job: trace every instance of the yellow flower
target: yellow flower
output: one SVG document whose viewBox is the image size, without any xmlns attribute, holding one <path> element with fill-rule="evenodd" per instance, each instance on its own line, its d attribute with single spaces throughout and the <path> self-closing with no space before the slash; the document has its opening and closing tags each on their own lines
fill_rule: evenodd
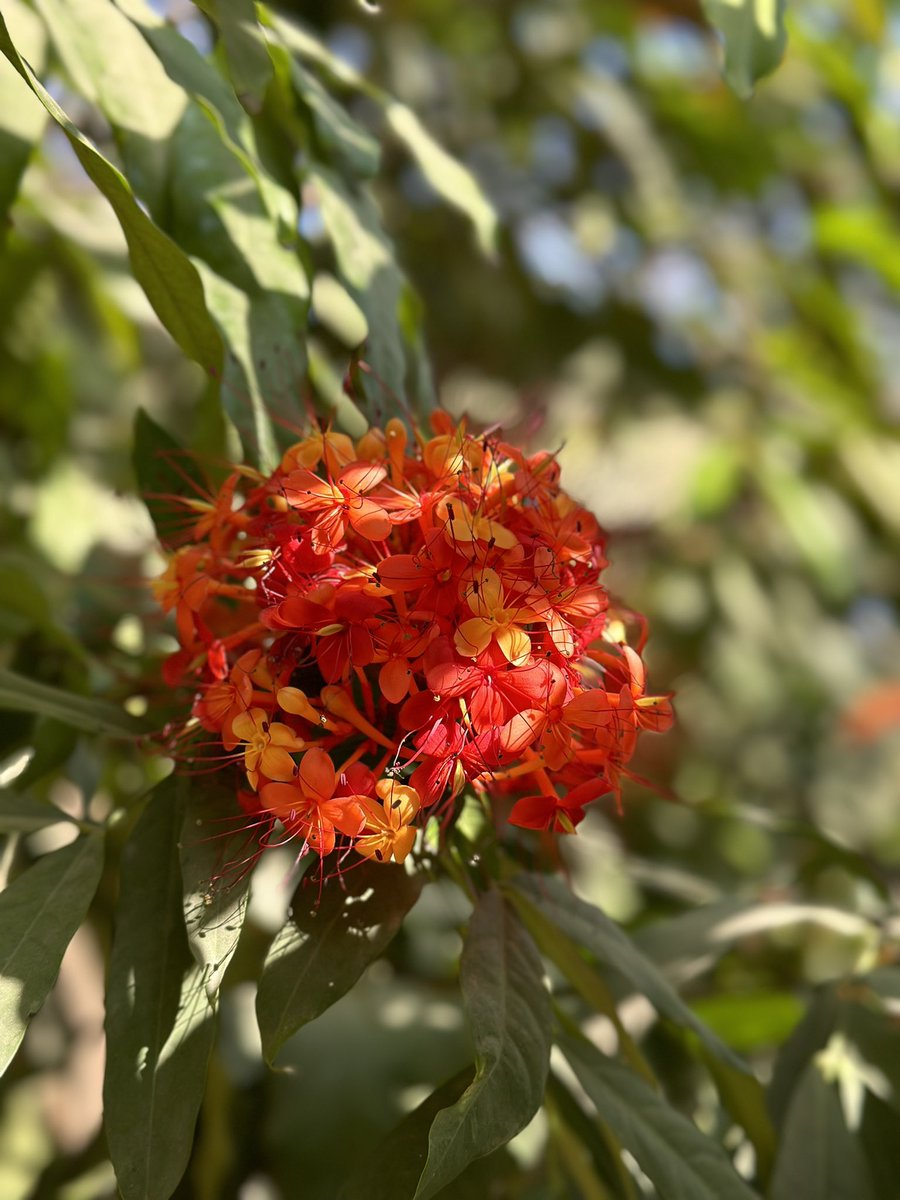
<svg viewBox="0 0 900 1200">
<path fill-rule="evenodd" d="M 362 802 L 365 823 L 363 831 L 354 844 L 354 848 L 364 856 L 384 863 L 392 859 L 401 864 L 408 855 L 415 841 L 416 829 L 409 826 L 422 806 L 416 789 L 389 779 L 381 779 L 376 786 L 376 794 L 383 803 L 379 804 L 371 797 L 358 797 Z"/>
</svg>

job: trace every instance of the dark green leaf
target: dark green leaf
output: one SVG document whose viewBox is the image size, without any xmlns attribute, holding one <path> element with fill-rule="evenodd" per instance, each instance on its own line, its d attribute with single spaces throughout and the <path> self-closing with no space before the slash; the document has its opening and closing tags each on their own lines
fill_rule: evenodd
<svg viewBox="0 0 900 1200">
<path fill-rule="evenodd" d="M 0 48 L 66 135 L 87 174 L 111 204 L 125 236 L 134 275 L 163 324 L 185 353 L 211 372 L 218 370 L 222 353 L 221 340 L 207 310 L 197 270 L 174 242 L 155 225 L 138 204 L 126 179 L 75 126 L 21 58 L 10 39 L 5 23 L 0 15 Z"/>
<path fill-rule="evenodd" d="M 192 959 L 185 934 L 177 843 L 182 819 L 181 782 L 171 778 L 154 791 L 124 848 L 121 869 L 121 889 L 109 969 L 106 1024 L 107 1058 L 104 1098 L 108 1144 L 124 1200 L 166 1200 L 174 1191 L 189 1159 L 214 1032 L 214 1019 L 205 992 L 202 970 Z"/>
<path fill-rule="evenodd" d="M 51 803 L 42 801 L 4 789 L 0 793 L 0 833 L 29 833 L 59 822 L 73 822 L 73 818 Z"/>
<path fill-rule="evenodd" d="M 39 1010 L 56 979 L 64 952 L 86 914 L 99 882 L 104 860 L 104 840 L 99 834 L 92 834 L 42 858 L 12 882 L 0 896 L 0 1073 L 4 1072 L 21 1042 L 30 1019 Z"/>
<path fill-rule="evenodd" d="M 407 1200 L 412 1196 L 426 1160 L 429 1131 L 436 1114 L 457 1101 L 472 1078 L 472 1068 L 468 1067 L 434 1091 L 396 1126 L 374 1154 L 341 1190 L 340 1200 Z"/>
<path fill-rule="evenodd" d="M 701 1056 L 714 1081 L 723 1105 L 735 1122 L 741 1126 L 755 1150 L 757 1175 L 763 1184 L 767 1184 L 770 1177 L 777 1145 L 777 1137 L 767 1108 L 765 1091 L 757 1078 L 737 1070 L 701 1047 Z"/>
<path fill-rule="evenodd" d="M 226 969 L 236 949 L 246 913 L 249 894 L 250 870 L 259 852 L 253 829 L 247 831 L 241 815 L 229 821 L 228 812 L 235 804 L 233 795 L 198 790 L 187 799 L 180 841 L 184 916 L 191 952 L 204 973 L 207 996 L 214 1002 Z"/>
<path fill-rule="evenodd" d="M 491 890 L 480 897 L 472 915 L 461 960 L 461 988 L 476 1051 L 476 1076 L 457 1104 L 438 1113 L 430 1132 L 428 1157 L 414 1200 L 430 1199 L 474 1161 L 505 1144 L 528 1124 L 542 1103 L 549 1064 L 551 1025 L 550 1002 L 543 980 L 542 963 L 533 941 L 499 891 Z"/>
<path fill-rule="evenodd" d="M 794 1090 L 814 1054 L 825 1046 L 839 1022 L 842 1005 L 834 987 L 824 987 L 818 991 L 812 1000 L 805 1015 L 782 1047 L 776 1059 L 772 1079 L 768 1089 L 769 1106 L 776 1128 L 780 1128 L 785 1121 Z"/>
<path fill-rule="evenodd" d="M 749 97 L 757 80 L 775 69 L 782 57 L 786 42 L 784 23 L 785 0 L 703 0 L 703 9 L 708 20 L 720 34 L 724 43 L 724 77 L 735 93 L 742 98 Z"/>
<path fill-rule="evenodd" d="M 342 878 L 328 881 L 319 903 L 316 882 L 302 883 L 295 897 L 293 914 L 276 938 L 266 958 L 257 999 L 257 1012 L 265 1057 L 271 1064 L 281 1046 L 295 1031 L 319 1015 L 349 990 L 368 966 L 383 953 L 421 892 L 422 879 L 407 874 L 401 866 L 366 863 L 347 872 Z"/>
<path fill-rule="evenodd" d="M 585 1039 L 562 1034 L 559 1043 L 579 1082 L 605 1122 L 654 1184 L 660 1196 L 668 1200 L 755 1200 L 756 1194 L 740 1179 L 724 1151 L 715 1141 L 705 1136 L 642 1079 L 621 1063 L 604 1055 Z"/>
<path fill-rule="evenodd" d="M 170 434 L 151 418 L 143 409 L 139 409 L 135 418 L 133 446 L 133 462 L 139 490 L 149 511 L 160 540 L 165 544 L 184 529 L 185 520 L 189 513 L 186 508 L 179 509 L 175 497 L 183 497 L 196 500 L 206 494 L 208 485 L 192 456 L 186 453 Z"/>
<path fill-rule="evenodd" d="M 809 1063 L 793 1095 L 781 1139 L 772 1181 L 771 1200 L 793 1200 L 806 1196 L 822 1200 L 874 1200 L 866 1163 L 857 1139 L 847 1129 L 836 1087 L 825 1081 L 815 1064 Z"/>
<path fill-rule="evenodd" d="M 11 671 L 0 668 L 0 710 L 33 713 L 53 718 L 86 732 L 133 739 L 145 731 L 143 725 L 116 706 L 37 682 Z"/>
<path fill-rule="evenodd" d="M 711 1051 L 740 1069 L 747 1070 L 746 1065 L 694 1015 L 651 962 L 644 957 L 622 930 L 599 909 L 577 898 L 564 882 L 554 877 L 520 874 L 513 881 L 510 892 L 517 905 L 530 905 L 538 910 L 577 944 L 584 947 L 592 956 L 614 968 L 626 978 L 634 988 L 651 1002 L 661 1015 L 692 1030 Z"/>
</svg>

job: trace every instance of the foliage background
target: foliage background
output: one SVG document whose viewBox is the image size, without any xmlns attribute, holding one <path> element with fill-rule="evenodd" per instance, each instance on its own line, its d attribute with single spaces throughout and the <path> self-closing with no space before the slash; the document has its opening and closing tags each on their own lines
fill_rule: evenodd
<svg viewBox="0 0 900 1200">
<path fill-rule="evenodd" d="M 677 692 L 678 729 L 645 745 L 639 768 L 678 799 L 631 792 L 622 815 L 597 811 L 566 849 L 577 890 L 627 926 L 703 1017 L 771 1085 L 773 1196 L 898 1196 L 898 983 L 896 897 L 900 856 L 900 634 L 897 615 L 900 478 L 897 291 L 900 287 L 900 23 L 875 0 L 795 0 L 785 63 L 745 102 L 720 82 L 717 44 L 693 4 L 391 0 L 377 14 L 352 3 L 303 5 L 303 16 L 369 83 L 404 102 L 480 182 L 500 216 L 496 253 L 486 256 L 470 219 L 448 207 L 386 123 L 377 99 L 325 78 L 370 138 L 330 141 L 327 115 L 317 132 L 332 161 L 367 174 L 382 143 L 375 190 L 399 260 L 415 288 L 439 396 L 452 411 L 560 451 L 564 481 L 611 531 L 611 588 L 651 619 L 650 670 L 655 689 Z M 211 452 L 222 441 L 213 388 L 163 330 L 131 276 L 119 227 L 58 130 L 23 106 L 0 103 L 0 203 L 11 203 L 0 269 L 0 531 L 0 627 L 9 640 L 4 662 L 36 679 L 158 710 L 167 698 L 150 683 L 168 639 L 143 588 L 159 561 L 129 465 L 132 418 L 141 405 L 187 443 Z M 470 1058 L 454 978 L 462 910 L 452 889 L 429 889 L 385 963 L 288 1047 L 294 1074 L 267 1073 L 253 1044 L 253 975 L 287 905 L 286 859 L 267 858 L 222 1007 L 221 1033 L 184 1196 L 327 1197 L 399 1117 Z M 88 924 L 72 942 L 57 986 L 2 1087 L 0 1193 L 5 1197 L 114 1195 L 112 1176 L 99 1128 L 103 967 L 115 897 L 106 878 Z M 14 782 L 24 747 L 46 756 L 47 771 L 27 767 L 32 796 L 93 819 L 134 803 L 162 768 L 128 745 L 81 742 L 54 720 L 2 713 L 5 779 Z M 453 1195 L 605 1196 L 573 1146 L 542 1116 L 511 1148 L 477 1165 Z M 670 1100 L 746 1159 L 750 1145 L 683 1044 L 634 997 L 622 1015 L 664 1080 Z M 66 31 L 64 2 L 27 9 L 32 61 L 69 114 L 113 157 L 130 154 L 84 86 Z M 359 312 L 333 284 L 341 272 L 317 195 L 305 189 L 299 229 L 319 279 L 313 295 L 320 393 L 335 385 L 327 369 L 358 336 Z M 174 226 L 191 227 L 157 107 L 161 133 L 130 149 L 170 189 L 158 202 Z M 296 411 L 299 371 L 289 343 L 278 341 L 264 367 L 281 412 Z M 17 840 L 4 861 L 8 872 L 57 844 L 57 825 Z M 203 51 L 212 45 L 210 27 L 193 4 L 174 2 L 167 13 Z M 232 412 L 248 412 L 252 388 L 237 370 L 222 385 Z M 15 148 L 38 141 L 17 193 Z M 21 84 L 2 63 L 0 98 Z"/>
</svg>

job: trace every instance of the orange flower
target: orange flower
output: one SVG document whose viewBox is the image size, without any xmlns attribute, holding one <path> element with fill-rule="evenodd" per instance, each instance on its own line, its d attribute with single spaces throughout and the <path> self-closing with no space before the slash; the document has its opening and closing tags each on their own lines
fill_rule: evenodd
<svg viewBox="0 0 900 1200">
<path fill-rule="evenodd" d="M 307 743 L 296 735 L 288 726 L 277 722 L 270 722 L 268 713 L 264 709 L 255 707 L 238 715 L 232 722 L 232 731 L 239 740 L 245 743 L 244 760 L 248 780 L 252 788 L 257 789 L 260 774 L 271 780 L 283 781 L 292 779 L 297 768 L 290 752 L 304 749 Z"/>
<path fill-rule="evenodd" d="M 532 620 L 532 614 L 520 605 L 508 607 L 505 592 L 498 573 L 490 568 L 483 568 L 465 590 L 470 609 L 476 615 L 460 624 L 454 635 L 455 647 L 465 657 L 476 658 L 495 640 L 502 654 L 513 665 L 523 665 L 531 655 L 531 640 L 523 625 Z"/>
<path fill-rule="evenodd" d="M 337 831 L 354 838 L 362 829 L 364 820 L 361 804 L 365 797 L 357 796 L 333 797 L 337 781 L 333 763 L 329 755 L 318 747 L 306 751 L 291 782 L 270 782 L 259 789 L 263 808 L 280 820 L 289 834 L 302 836 L 306 844 L 323 857 L 333 850 Z"/>
<path fill-rule="evenodd" d="M 376 786 L 376 794 L 383 803 L 379 804 L 370 797 L 361 798 L 364 819 L 365 823 L 363 832 L 354 843 L 354 848 L 363 856 L 383 862 L 392 860 L 401 863 L 406 859 L 415 841 L 416 830 L 410 826 L 422 805 L 416 789 L 391 779 L 381 779 Z"/>
</svg>

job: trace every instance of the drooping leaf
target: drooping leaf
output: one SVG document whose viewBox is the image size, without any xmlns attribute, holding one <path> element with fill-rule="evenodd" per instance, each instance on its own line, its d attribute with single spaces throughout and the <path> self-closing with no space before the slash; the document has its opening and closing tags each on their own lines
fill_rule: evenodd
<svg viewBox="0 0 900 1200">
<path fill-rule="evenodd" d="M 160 213 L 166 188 L 167 144 L 188 102 L 184 92 L 171 82 L 159 61 L 135 27 L 110 0 L 34 0 L 65 68 L 79 92 L 97 105 L 117 132 L 124 173 L 135 193 L 148 205 L 152 214 Z"/>
<path fill-rule="evenodd" d="M 36 77 L 15 49 L 4 21 L 0 15 L 0 48 L 65 134 L 87 174 L 110 203 L 123 230 L 134 275 L 163 324 L 187 355 L 211 372 L 218 370 L 222 352 L 221 340 L 207 309 L 200 280 L 195 267 L 178 247 L 142 210 L 125 178 L 77 128 Z"/>
<path fill-rule="evenodd" d="M 847 1128 L 836 1087 L 825 1080 L 815 1064 L 809 1063 L 793 1094 L 781 1138 L 772 1181 L 771 1200 L 794 1200 L 801 1196 L 814 1196 L 818 1200 L 874 1200 L 866 1162 L 859 1142 Z"/>
<path fill-rule="evenodd" d="M 226 969 L 234 954 L 244 921 L 249 896 L 250 870 L 259 851 L 251 830 L 249 834 L 239 820 L 233 824 L 227 820 L 228 805 L 234 798 L 199 790 L 187 798 L 179 845 L 183 886 L 183 910 L 189 945 L 194 958 L 203 971 L 207 996 L 214 1003 Z"/>
<path fill-rule="evenodd" d="M 757 80 L 775 69 L 782 57 L 786 42 L 784 22 L 785 0 L 703 0 L 703 8 L 708 21 L 721 35 L 724 45 L 724 62 L 723 73 L 728 84 L 740 98 L 749 98 Z"/>
<path fill-rule="evenodd" d="M 418 898 L 422 885 L 421 877 L 408 875 L 400 866 L 367 863 L 348 872 L 341 880 L 330 880 L 318 902 L 315 884 L 301 885 L 294 899 L 294 912 L 276 938 L 267 955 L 257 997 L 257 1011 L 265 1059 L 271 1064 L 280 1048 L 291 1035 L 329 1007 L 352 987 L 366 968 L 382 954 L 399 929 L 404 918 Z"/>
<path fill-rule="evenodd" d="M 352 119 L 347 111 L 323 86 L 315 76 L 295 59 L 290 59 L 291 77 L 294 88 L 312 115 L 313 125 L 320 145 L 335 168 L 360 178 L 369 178 L 377 173 L 380 162 L 380 149 L 378 143 L 365 129 Z"/>
<path fill-rule="evenodd" d="M 21 178 L 30 157 L 39 142 L 47 120 L 47 114 L 10 62 L 0 59 L 0 237 L 7 218 L 7 213 L 17 194 Z M 45 56 L 46 36 L 41 21 L 18 0 L 12 0 L 4 5 L 5 16 L 16 42 L 27 59 L 41 70 Z"/>
<path fill-rule="evenodd" d="M 365 187 L 359 185 L 354 188 L 327 167 L 314 163 L 306 172 L 308 180 L 315 186 L 323 221 L 334 248 L 340 278 L 365 315 L 370 335 L 363 357 L 369 369 L 361 373 L 361 382 L 373 421 L 379 421 L 383 413 L 396 411 L 404 403 L 406 370 L 404 342 L 400 321 L 400 307 L 405 281 L 397 265 L 393 248 L 383 229 L 374 199 Z"/>
<path fill-rule="evenodd" d="M 0 668 L 0 709 L 37 714 L 53 718 L 82 731 L 123 738 L 135 738 L 145 731 L 145 726 L 122 710 L 110 704 L 35 681 L 10 670 Z"/>
<path fill-rule="evenodd" d="M 0 1073 L 5 1071 L 23 1038 L 30 1019 L 39 1010 L 55 981 L 66 947 L 84 919 L 99 882 L 104 860 L 104 842 L 99 833 L 82 837 L 65 847 L 45 856 L 12 882 L 0 896 Z"/>
<path fill-rule="evenodd" d="M 502 1146 L 526 1126 L 542 1103 L 549 1064 L 551 1033 L 550 997 L 543 983 L 543 966 L 533 941 L 499 891 L 493 889 L 480 897 L 472 915 L 462 956 L 460 977 L 463 998 L 476 1052 L 476 1076 L 457 1103 L 439 1112 L 430 1130 L 428 1156 L 414 1200 L 429 1200 L 475 1160 Z"/>
<path fill-rule="evenodd" d="M 257 20 L 254 0 L 201 0 L 200 7 L 211 16 L 219 28 L 229 73 L 236 93 L 242 104 L 252 112 L 259 112 L 267 85 L 272 77 L 272 66 L 264 35 Z"/>
<path fill-rule="evenodd" d="M 767 1185 L 770 1178 L 777 1146 L 777 1136 L 767 1107 L 765 1090 L 757 1078 L 735 1068 L 709 1052 L 701 1046 L 700 1051 L 702 1059 L 712 1077 L 724 1107 L 736 1123 L 742 1127 L 756 1154 L 756 1174 L 762 1184 Z"/>
<path fill-rule="evenodd" d="M 629 981 L 636 990 L 650 1001 L 661 1015 L 693 1031 L 710 1050 L 739 1069 L 747 1071 L 746 1065 L 694 1015 L 652 963 L 644 957 L 624 932 L 599 909 L 577 898 L 560 878 L 523 874 L 516 876 L 510 887 L 510 894 L 527 918 L 529 907 L 537 909 L 577 944 L 584 947 L 592 956 L 614 968 Z"/>
<path fill-rule="evenodd" d="M 827 986 L 820 989 L 813 997 L 803 1018 L 780 1049 L 776 1059 L 771 1082 L 768 1088 L 768 1104 L 776 1128 L 781 1128 L 785 1122 L 794 1091 L 816 1052 L 825 1046 L 839 1022 L 843 1006 L 836 988 Z"/>
<path fill-rule="evenodd" d="M 168 544 L 173 536 L 182 531 L 188 510 L 179 511 L 171 497 L 183 496 L 189 499 L 196 499 L 206 494 L 207 484 L 195 461 L 169 433 L 140 408 L 135 417 L 133 444 L 133 462 L 139 490 L 151 516 L 158 535 L 163 544 Z"/>
<path fill-rule="evenodd" d="M 739 1177 L 724 1151 L 716 1142 L 703 1134 L 642 1079 L 627 1067 L 603 1054 L 585 1039 L 564 1033 L 558 1041 L 579 1082 L 597 1109 L 600 1116 L 654 1184 L 660 1197 L 670 1200 L 758 1200 L 757 1194 Z"/>
<path fill-rule="evenodd" d="M 453 157 L 435 140 L 412 110 L 375 86 L 336 55 L 309 28 L 279 17 L 271 17 L 272 26 L 283 43 L 293 55 L 324 70 L 335 83 L 364 95 L 382 109 L 387 125 L 412 157 L 429 183 L 440 196 L 470 220 L 481 248 L 489 256 L 496 254 L 497 213 L 470 170 Z"/>
<path fill-rule="evenodd" d="M 472 1068 L 468 1067 L 436 1089 L 394 1128 L 370 1159 L 363 1164 L 341 1191 L 339 1200 L 406 1200 L 413 1195 L 427 1156 L 429 1131 L 436 1115 L 457 1101 L 472 1078 Z"/>
<path fill-rule="evenodd" d="M 205 993 L 203 971 L 192 959 L 185 932 L 177 844 L 182 818 L 179 780 L 169 779 L 153 792 L 122 853 L 120 894 L 108 979 L 106 1028 L 107 1052 L 104 1100 L 107 1139 L 120 1190 L 125 1200 L 167 1200 L 177 1186 L 190 1155 L 195 1124 L 205 1086 L 205 1075 L 214 1033 L 214 1017 Z"/>
</svg>

